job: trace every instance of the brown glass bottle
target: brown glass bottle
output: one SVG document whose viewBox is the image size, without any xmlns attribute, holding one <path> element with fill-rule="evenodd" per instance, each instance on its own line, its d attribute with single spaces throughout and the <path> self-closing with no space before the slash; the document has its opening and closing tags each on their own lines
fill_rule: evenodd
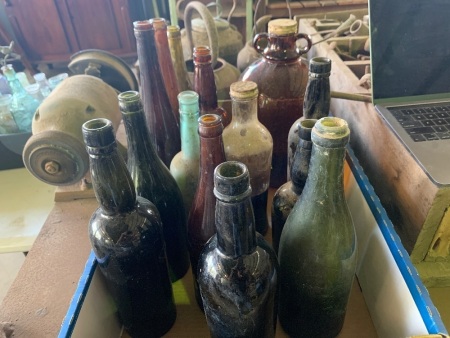
<svg viewBox="0 0 450 338">
<path fill-rule="evenodd" d="M 220 117 L 214 114 L 207 114 L 199 117 L 200 153 L 200 178 L 198 188 L 195 195 L 188 221 L 188 239 L 192 270 L 194 278 L 195 296 L 200 307 L 202 308 L 202 303 L 198 288 L 197 279 L 197 274 L 198 260 L 203 249 L 208 240 L 215 234 L 215 211 L 216 199 L 213 192 L 214 184 L 214 171 L 217 165 L 225 161 L 225 155 L 222 137 L 223 127 Z"/>
<path fill-rule="evenodd" d="M 148 21 L 153 26 L 155 37 L 155 44 L 157 51 L 159 64 L 161 68 L 161 72 L 172 110 L 179 124 L 179 110 L 178 99 L 177 97 L 180 91 L 171 56 L 168 39 L 168 32 L 166 20 L 163 18 L 153 18 Z"/>
<path fill-rule="evenodd" d="M 223 126 L 226 127 L 231 121 L 231 114 L 218 105 L 217 91 L 212 63 L 211 49 L 206 46 L 198 46 L 194 48 L 193 54 L 194 68 L 194 76 L 193 85 L 194 89 L 199 95 L 200 115 L 209 114 L 216 114 L 221 117 Z"/>
<path fill-rule="evenodd" d="M 89 238 L 101 271 L 105 277 L 107 286 L 117 306 L 120 319 L 128 332 L 134 337 L 160 337 L 171 328 L 175 321 L 176 312 L 168 270 L 161 220 L 156 206 L 146 199 L 136 196 L 134 184 L 124 162 L 117 149 L 112 123 L 106 119 L 94 119 L 84 123 L 82 129 L 84 139 L 90 159 L 90 168 L 93 187 L 99 206 L 93 214 L 89 223 Z"/>
<path fill-rule="evenodd" d="M 274 144 L 272 160 L 272 168 L 270 182 L 270 186 L 278 187 L 287 181 L 287 139 L 289 130 L 295 120 L 302 116 L 303 103 L 308 76 L 308 69 L 306 63 L 301 59 L 301 55 L 307 52 L 312 44 L 308 35 L 297 33 L 297 21 L 288 19 L 278 19 L 269 21 L 268 32 L 257 34 L 254 39 L 254 47 L 263 57 L 250 65 L 241 75 L 241 80 L 256 82 L 259 90 L 258 115 L 260 122 L 266 126 L 272 135 Z M 308 43 L 303 49 L 298 48 L 296 43 L 300 38 Z"/>
<path fill-rule="evenodd" d="M 151 23 L 148 21 L 134 21 L 134 33 L 136 37 L 137 45 L 137 49 L 140 71 L 140 90 L 147 124 L 152 142 L 158 155 L 168 168 L 172 159 L 181 149 L 181 143 L 179 129 L 179 125 L 172 110 L 158 61 L 158 57 L 155 42 L 155 32 Z"/>
</svg>

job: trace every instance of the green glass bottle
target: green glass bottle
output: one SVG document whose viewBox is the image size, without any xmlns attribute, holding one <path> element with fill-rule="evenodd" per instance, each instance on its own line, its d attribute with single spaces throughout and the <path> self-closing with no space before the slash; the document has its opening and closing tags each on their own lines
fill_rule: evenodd
<svg viewBox="0 0 450 338">
<path fill-rule="evenodd" d="M 345 120 L 333 117 L 325 117 L 316 122 L 311 135 L 313 145 L 308 176 L 301 198 L 297 201 L 286 222 L 282 232 L 279 250 L 280 272 L 280 293 L 279 316 L 280 324 L 289 335 L 297 337 L 336 337 L 342 328 L 357 263 L 357 246 L 355 230 L 344 194 L 343 171 L 345 154 L 350 132 Z"/>
<path fill-rule="evenodd" d="M 194 196 L 198 186 L 199 177 L 200 155 L 200 141 L 198 133 L 199 103 L 199 97 L 197 93 L 193 91 L 183 91 L 178 95 L 180 116 L 181 151 L 172 159 L 170 166 L 170 172 L 175 179 L 182 194 L 186 213 L 188 215 L 190 211 Z"/>
<path fill-rule="evenodd" d="M 168 331 L 176 320 L 176 310 L 168 270 L 162 226 L 158 210 L 150 201 L 136 195 L 133 183 L 124 161 L 117 149 L 112 123 L 106 119 L 95 119 L 83 123 L 82 132 L 90 160 L 90 168 L 93 188 L 100 207 L 92 215 L 89 225 L 89 238 L 101 271 L 105 277 L 107 286 L 116 303 L 121 321 L 128 332 L 134 337 L 159 337 Z"/>
<path fill-rule="evenodd" d="M 135 91 L 122 92 L 118 97 L 128 141 L 128 158 L 127 165 L 135 185 L 137 195 L 146 198 L 156 205 L 160 214 L 163 225 L 164 237 L 166 242 L 170 276 L 172 281 L 176 281 L 185 275 L 190 265 L 187 244 L 187 222 L 181 193 L 173 176 L 158 156 L 150 139 L 149 133 L 145 123 L 145 118 L 142 104 L 139 93 Z"/>
</svg>

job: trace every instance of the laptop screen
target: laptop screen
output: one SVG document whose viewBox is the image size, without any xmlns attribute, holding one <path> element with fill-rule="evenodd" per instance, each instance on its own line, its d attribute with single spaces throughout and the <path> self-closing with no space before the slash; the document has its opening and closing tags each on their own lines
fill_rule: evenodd
<svg viewBox="0 0 450 338">
<path fill-rule="evenodd" d="M 369 8 L 371 36 L 371 65 L 373 100 L 378 103 L 380 99 L 391 99 L 401 97 L 414 97 L 425 95 L 446 94 L 441 97 L 448 97 L 450 93 L 450 0 L 369 0 Z"/>
</svg>

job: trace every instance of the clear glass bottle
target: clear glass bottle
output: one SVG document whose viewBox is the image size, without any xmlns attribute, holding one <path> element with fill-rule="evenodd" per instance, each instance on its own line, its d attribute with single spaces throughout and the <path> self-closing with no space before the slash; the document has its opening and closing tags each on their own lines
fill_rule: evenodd
<svg viewBox="0 0 450 338">
<path fill-rule="evenodd" d="M 170 171 L 178 185 L 182 194 L 186 213 L 188 217 L 196 191 L 198 186 L 200 161 L 200 142 L 198 132 L 198 125 L 199 111 L 198 94 L 193 91 L 183 91 L 178 96 L 180 111 L 180 123 L 181 145 L 181 150 L 173 159 L 170 166 Z"/>
<path fill-rule="evenodd" d="M 120 318 L 127 331 L 134 337 L 159 337 L 169 330 L 175 322 L 176 312 L 168 270 L 161 221 L 158 211 L 152 203 L 141 197 L 137 197 L 133 183 L 124 161 L 117 150 L 112 123 L 106 119 L 96 119 L 85 122 L 82 127 L 83 136 L 90 159 L 90 168 L 93 187 L 99 206 L 93 214 L 89 223 L 89 238 L 101 271 L 106 279 L 106 283 L 117 306 Z"/>
<path fill-rule="evenodd" d="M 255 82 L 249 81 L 239 81 L 234 83 L 230 87 L 230 94 L 232 101 L 232 118 L 231 123 L 223 130 L 223 137 L 225 149 L 225 154 L 228 161 L 238 161 L 244 163 L 248 168 L 250 175 L 250 181 L 252 189 L 252 201 L 255 219 L 256 231 L 264 235 L 267 231 L 268 227 L 267 210 L 267 200 L 271 168 L 271 164 L 273 147 L 273 142 L 271 134 L 263 124 L 259 122 L 257 114 L 258 104 L 257 100 L 258 96 L 258 88 Z"/>
<path fill-rule="evenodd" d="M 0 96 L 0 134 L 5 134 L 18 133 L 19 130 L 13 116 L 10 111 L 10 106 L 12 99 L 12 94 L 4 94 Z"/>
<path fill-rule="evenodd" d="M 159 66 L 153 25 L 147 20 L 134 22 L 134 32 L 137 44 L 137 50 L 140 72 L 140 89 L 147 125 L 153 145 L 158 155 L 168 168 L 172 159 L 181 149 L 181 144 L 179 128 L 179 124 L 171 107 L 168 94 L 165 88 L 160 66 Z"/>
<path fill-rule="evenodd" d="M 300 137 L 297 145 L 293 163 L 291 167 L 291 171 L 290 180 L 277 189 L 272 200 L 271 214 L 272 236 L 272 245 L 276 253 L 278 253 L 279 243 L 283 227 L 292 209 L 302 193 L 305 184 L 308 176 L 311 153 L 312 148 L 311 133 L 313 127 L 317 120 L 313 119 L 307 119 L 299 121 L 299 126 L 298 133 Z"/>
<path fill-rule="evenodd" d="M 289 335 L 297 337 L 336 337 L 342 329 L 357 262 L 357 241 L 353 223 L 344 194 L 343 174 L 345 155 L 350 132 L 345 120 L 333 117 L 326 117 L 317 121 L 312 131 L 311 137 L 313 144 L 308 177 L 301 198 L 297 201 L 288 218 L 282 231 L 279 249 L 280 275 L 280 288 L 279 319 L 282 327 Z"/>
<path fill-rule="evenodd" d="M 167 28 L 168 36 L 168 40 L 172 61 L 180 92 L 183 91 L 192 90 L 192 85 L 188 75 L 187 67 L 184 59 L 181 38 L 181 34 L 180 27 L 178 26 L 169 25 Z"/>
<path fill-rule="evenodd" d="M 188 270 L 190 265 L 187 244 L 187 231 L 186 214 L 184 208 L 182 195 L 175 180 L 168 169 L 157 155 L 151 142 L 148 130 L 145 124 L 145 116 L 139 93 L 135 91 L 121 92 L 118 97 L 128 141 L 128 156 L 127 165 L 135 185 L 136 193 L 154 203 L 160 214 L 162 221 L 168 261 L 171 280 L 175 281 L 183 277 Z"/>
<path fill-rule="evenodd" d="M 30 132 L 31 128 L 32 120 L 35 112 L 40 104 L 35 98 L 28 94 L 17 78 L 13 66 L 10 64 L 1 67 L 3 73 L 7 79 L 12 92 L 12 100 L 10 106 L 10 110 L 18 127 L 20 131 L 25 132 Z"/>
<path fill-rule="evenodd" d="M 220 165 L 215 169 L 214 178 L 214 193 L 217 199 L 215 221 L 217 232 L 207 244 L 199 260 L 198 281 L 208 326 L 212 337 L 249 338 L 274 337 L 277 317 L 277 285 L 278 263 L 275 253 L 262 236 L 256 232 L 251 201 L 251 189 L 248 170 L 246 166 L 240 162 L 228 161 Z"/>
<path fill-rule="evenodd" d="M 210 48 L 207 46 L 198 46 L 194 48 L 193 54 L 194 68 L 194 76 L 193 85 L 194 89 L 199 95 L 200 115 L 209 114 L 216 114 L 221 117 L 223 126 L 226 127 L 231 121 L 231 114 L 218 105 L 217 92 L 214 73 L 212 65 L 212 57 Z"/>
<path fill-rule="evenodd" d="M 313 57 L 309 62 L 308 82 L 305 93 L 305 98 L 303 102 L 303 116 L 296 120 L 291 127 L 288 134 L 288 166 L 287 170 L 288 180 L 290 179 L 290 168 L 292 164 L 296 147 L 299 141 L 299 133 L 298 135 L 299 122 L 304 119 L 316 119 L 316 120 L 329 115 L 331 95 L 330 90 L 330 85 L 331 59 L 324 57 Z"/>
<path fill-rule="evenodd" d="M 194 280 L 194 286 L 195 294 L 198 305 L 202 308 L 202 303 L 198 288 L 197 279 L 198 261 L 201 253 L 208 240 L 216 233 L 215 222 L 216 199 L 213 192 L 214 184 L 214 169 L 226 160 L 222 136 L 223 128 L 220 117 L 215 114 L 205 114 L 199 118 L 198 127 L 198 132 L 200 136 L 200 177 L 198 186 L 190 212 L 188 222 L 188 235 L 189 249 Z"/>
<path fill-rule="evenodd" d="M 39 84 L 40 89 L 41 93 L 44 98 L 48 96 L 50 94 L 51 90 L 45 73 L 36 73 L 38 74 L 34 74 L 33 76 L 37 84 Z"/>
<path fill-rule="evenodd" d="M 308 77 L 308 70 L 306 62 L 302 60 L 301 56 L 308 51 L 312 44 L 308 35 L 297 32 L 297 21 L 288 19 L 275 19 L 268 22 L 268 33 L 260 33 L 255 36 L 252 44 L 262 57 L 250 65 L 241 75 L 240 79 L 246 81 L 253 81 L 257 83 L 259 91 L 258 110 L 258 116 L 261 123 L 266 126 L 272 135 L 274 144 L 272 160 L 272 168 L 270 182 L 270 186 L 277 188 L 286 182 L 287 160 L 287 141 L 289 129 L 297 118 L 302 116 L 303 103 Z M 295 43 L 299 40 L 306 40 L 307 46 L 301 49 Z"/>
</svg>

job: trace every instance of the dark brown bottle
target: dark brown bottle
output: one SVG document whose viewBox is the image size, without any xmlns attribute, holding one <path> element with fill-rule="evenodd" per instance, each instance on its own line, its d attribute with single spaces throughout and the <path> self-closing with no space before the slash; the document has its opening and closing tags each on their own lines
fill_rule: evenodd
<svg viewBox="0 0 450 338">
<path fill-rule="evenodd" d="M 172 110 L 167 92 L 164 85 L 164 82 L 159 64 L 155 41 L 155 31 L 152 24 L 148 21 L 134 21 L 134 32 L 137 42 L 137 49 L 140 71 L 140 89 L 147 125 L 153 145 L 158 155 L 168 168 L 172 159 L 181 149 L 181 143 L 179 129 L 179 125 Z"/>
<path fill-rule="evenodd" d="M 166 241 L 167 255 L 171 280 L 175 281 L 183 277 L 188 270 L 190 265 L 187 244 L 187 228 L 186 215 L 181 192 L 175 180 L 168 169 L 157 155 L 151 142 L 148 131 L 145 125 L 145 118 L 139 93 L 135 91 L 122 92 L 118 97 L 127 136 L 128 146 L 128 158 L 127 165 L 135 185 L 137 195 L 146 198 L 156 205 L 160 213 L 163 226 L 164 236 Z"/>
<path fill-rule="evenodd" d="M 278 253 L 279 242 L 284 225 L 292 209 L 299 198 L 302 192 L 308 176 L 312 147 L 311 134 L 312 129 L 317 120 L 313 119 L 306 119 L 299 122 L 298 132 L 299 138 L 291 170 L 291 179 L 280 187 L 273 196 L 271 213 L 272 227 L 272 245 L 276 253 Z"/>
<path fill-rule="evenodd" d="M 269 21 L 268 32 L 257 34 L 254 39 L 254 47 L 262 57 L 250 65 L 241 75 L 241 80 L 256 82 L 259 90 L 258 109 L 258 117 L 261 123 L 267 127 L 273 138 L 274 146 L 272 160 L 272 168 L 270 182 L 270 187 L 278 187 L 287 181 L 287 140 L 289 130 L 295 120 L 302 116 L 303 103 L 308 77 L 308 71 L 307 64 L 301 59 L 301 55 L 307 52 L 312 44 L 308 35 L 297 33 L 297 21 L 288 19 L 277 19 Z M 296 40 L 305 40 L 307 45 L 304 49 L 297 48 Z"/>
<path fill-rule="evenodd" d="M 198 290 L 197 275 L 198 260 L 203 249 L 208 240 L 215 234 L 215 213 L 216 199 L 213 192 L 214 184 L 214 168 L 225 161 L 225 155 L 222 137 L 223 127 L 220 117 L 214 114 L 207 114 L 199 117 L 200 153 L 200 178 L 197 190 L 195 194 L 188 221 L 188 235 L 189 249 L 193 274 L 196 299 L 200 307 L 202 308 L 201 298 Z"/>
<path fill-rule="evenodd" d="M 212 64 L 212 57 L 210 48 L 206 46 L 198 46 L 194 48 L 193 54 L 194 68 L 194 76 L 193 85 L 194 89 L 199 95 L 200 115 L 209 114 L 216 114 L 221 117 L 223 126 L 226 127 L 231 121 L 231 114 L 218 105 L 217 92 Z"/>
<path fill-rule="evenodd" d="M 89 238 L 101 271 L 105 277 L 107 285 L 117 306 L 120 318 L 127 331 L 134 337 L 160 337 L 170 329 L 175 322 L 176 312 L 168 270 L 161 220 L 157 209 L 149 200 L 136 196 L 134 185 L 125 163 L 118 152 L 111 121 L 104 119 L 94 119 L 83 124 L 82 132 L 90 159 L 90 168 L 93 188 L 100 207 L 92 215 L 89 225 Z"/>
<path fill-rule="evenodd" d="M 169 45 L 167 24 L 165 18 L 153 18 L 148 21 L 153 25 L 155 37 L 155 44 L 157 51 L 159 64 L 161 68 L 161 72 L 169 99 L 173 114 L 174 113 L 178 123 L 179 123 L 179 106 L 177 97 L 180 91 L 172 60 Z"/>
<path fill-rule="evenodd" d="M 199 260 L 198 281 L 208 326 L 212 337 L 247 338 L 267 338 L 275 336 L 275 332 L 277 313 L 277 289 L 278 263 L 274 251 L 261 235 L 256 232 L 251 199 L 251 188 L 249 182 L 249 172 L 243 163 L 235 161 L 229 161 L 217 166 L 214 175 L 214 193 L 217 199 L 215 221 L 217 232 L 207 244 Z"/>
</svg>

